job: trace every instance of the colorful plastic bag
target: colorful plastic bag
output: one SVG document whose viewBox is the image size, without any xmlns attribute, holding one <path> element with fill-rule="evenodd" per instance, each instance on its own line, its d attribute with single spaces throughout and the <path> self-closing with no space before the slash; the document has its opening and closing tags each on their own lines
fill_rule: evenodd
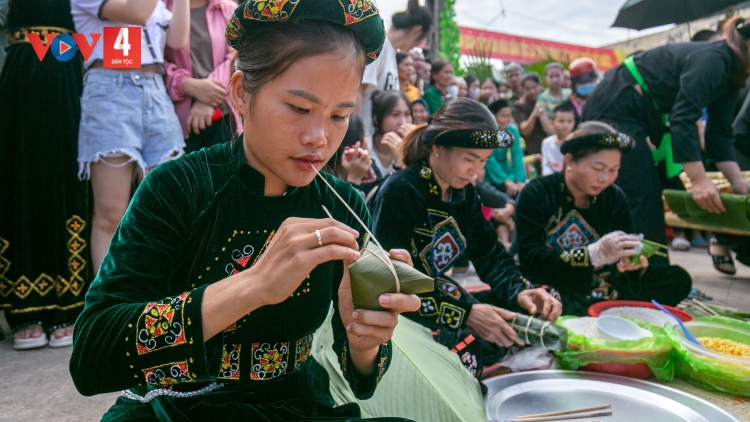
<svg viewBox="0 0 750 422">
<path fill-rule="evenodd" d="M 663 329 L 649 322 L 635 318 L 623 317 L 634 322 L 643 328 L 651 332 L 654 336 L 635 340 L 614 341 L 598 338 L 590 338 L 576 334 L 568 330 L 568 350 L 555 352 L 556 363 L 559 369 L 574 370 L 592 364 L 602 367 L 602 364 L 646 364 L 657 379 L 672 381 L 674 374 L 674 361 L 671 356 L 672 346 Z M 572 316 L 565 316 L 558 319 L 557 324 L 562 326 L 562 322 L 578 317 Z"/>
<path fill-rule="evenodd" d="M 679 328 L 669 325 L 664 329 L 673 346 L 677 376 L 703 388 L 720 391 L 735 395 L 750 396 L 750 366 L 700 355 L 693 353 L 684 345 L 678 332 Z M 696 318 L 692 321 L 704 321 L 716 323 L 750 332 L 750 323 L 720 316 Z M 734 337 L 731 331 L 727 330 L 721 337 L 736 341 L 742 340 Z M 706 334 L 691 330 L 696 337 L 701 337 Z"/>
</svg>

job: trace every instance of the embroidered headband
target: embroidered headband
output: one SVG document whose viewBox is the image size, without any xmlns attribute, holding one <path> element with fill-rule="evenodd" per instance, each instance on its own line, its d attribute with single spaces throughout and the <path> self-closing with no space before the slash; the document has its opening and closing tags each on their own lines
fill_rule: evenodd
<svg viewBox="0 0 750 422">
<path fill-rule="evenodd" d="M 560 149 L 563 154 L 574 153 L 581 150 L 594 148 L 615 149 L 619 149 L 622 153 L 628 152 L 633 149 L 635 145 L 635 141 L 627 135 L 620 133 L 608 133 L 606 134 L 599 134 L 587 135 L 571 139 L 563 143 Z"/>
<path fill-rule="evenodd" d="M 346 27 L 352 30 L 360 40 L 365 50 L 367 64 L 373 62 L 381 52 L 385 37 L 384 24 L 377 8 L 371 0 L 248 0 L 239 4 L 230 18 L 225 31 L 225 36 L 229 45 L 236 49 L 245 34 L 264 24 L 271 22 L 281 23 L 304 19 L 321 20 Z"/>
<path fill-rule="evenodd" d="M 514 142 L 513 135 L 507 131 L 501 130 L 456 130 L 441 132 L 434 130 L 428 130 L 422 135 L 421 140 L 425 145 L 439 145 L 466 148 L 491 149 L 498 148 L 506 148 L 512 146 Z"/>
</svg>

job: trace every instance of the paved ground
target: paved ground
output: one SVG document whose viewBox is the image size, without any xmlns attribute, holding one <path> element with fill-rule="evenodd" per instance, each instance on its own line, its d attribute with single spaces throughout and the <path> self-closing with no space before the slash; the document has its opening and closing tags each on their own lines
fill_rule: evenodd
<svg viewBox="0 0 750 422">
<path fill-rule="evenodd" d="M 81 396 L 74 388 L 68 372 L 68 362 L 70 354 L 70 348 L 57 349 L 45 348 L 32 351 L 19 352 L 12 350 L 12 339 L 8 336 L 4 342 L 0 342 L 0 407 L 0 421 L 50 420 L 61 421 L 78 421 L 99 420 L 101 416 L 115 400 L 117 394 L 113 393 L 89 398 Z M 750 310 L 750 269 L 738 264 L 738 274 L 732 277 L 723 275 L 713 270 L 710 259 L 705 249 L 695 249 L 690 252 L 672 252 L 673 262 L 686 268 L 693 276 L 695 286 L 706 291 L 713 296 L 716 303 Z M 468 275 L 460 278 L 467 284 L 479 283 L 475 276 Z M 7 334 L 9 328 L 2 317 L 0 323 Z"/>
</svg>

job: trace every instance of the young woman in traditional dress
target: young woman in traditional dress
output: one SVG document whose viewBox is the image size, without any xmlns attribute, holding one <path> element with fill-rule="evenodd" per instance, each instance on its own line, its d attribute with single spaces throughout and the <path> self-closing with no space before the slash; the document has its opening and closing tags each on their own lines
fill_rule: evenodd
<svg viewBox="0 0 750 422">
<path fill-rule="evenodd" d="M 143 419 L 176 420 L 358 420 L 360 413 L 356 403 L 334 408 L 326 370 L 311 357 L 312 336 L 325 319 L 333 299 L 334 348 L 344 376 L 358 398 L 369 398 L 391 362 L 391 338 L 399 313 L 419 309 L 417 296 L 387 293 L 378 299 L 385 311 L 354 310 L 347 263 L 358 258 L 362 227 L 327 184 L 335 190 L 365 223 L 370 220 L 361 195 L 349 184 L 326 174 L 324 183 L 312 168 L 321 169 L 336 151 L 346 131 L 365 64 L 377 57 L 384 40 L 382 21 L 373 3 L 367 0 L 344 8 L 338 0 L 300 0 L 281 3 L 249 0 L 239 5 L 228 24 L 225 37 L 237 51 L 230 83 L 230 100 L 243 119 L 244 134 L 233 142 L 216 145 L 159 166 L 146 176 L 126 213 L 88 295 L 86 306 L 79 320 L 70 368 L 76 387 L 85 395 L 125 390 L 103 420 Z M 392 257 L 409 262 L 407 251 L 391 251 Z M 325 206 L 335 219 L 326 218 Z"/>
</svg>

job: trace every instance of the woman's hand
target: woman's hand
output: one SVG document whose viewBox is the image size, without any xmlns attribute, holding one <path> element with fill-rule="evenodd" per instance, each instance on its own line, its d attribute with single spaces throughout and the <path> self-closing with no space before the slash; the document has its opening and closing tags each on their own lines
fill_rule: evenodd
<svg viewBox="0 0 750 422">
<path fill-rule="evenodd" d="M 183 92 L 196 99 L 197 101 L 202 102 L 214 108 L 218 107 L 224 100 L 226 94 L 225 89 L 225 85 L 221 82 L 210 78 L 203 79 L 187 78 L 183 85 Z"/>
<path fill-rule="evenodd" d="M 394 161 L 394 166 L 399 167 L 403 167 L 403 159 L 402 155 L 400 151 L 400 147 L 403 140 L 399 135 L 394 132 L 390 132 L 383 135 L 380 140 L 381 144 L 387 148 L 391 153 L 393 157 Z"/>
<path fill-rule="evenodd" d="M 639 265 L 633 265 L 630 258 L 621 258 L 618 262 L 616 266 L 617 270 L 622 273 L 626 272 L 639 270 L 642 268 L 647 268 L 649 264 L 648 259 L 644 256 L 641 255 L 639 258 Z"/>
<path fill-rule="evenodd" d="M 622 258 L 628 258 L 637 254 L 636 250 L 640 245 L 640 239 L 635 235 L 627 234 L 621 231 L 614 231 L 603 236 L 598 240 L 588 246 L 591 262 L 594 267 L 600 267 L 607 264 L 616 262 Z"/>
<path fill-rule="evenodd" d="M 540 318 L 553 322 L 562 314 L 562 304 L 544 289 L 540 288 L 523 290 L 518 296 L 517 302 L 522 308 L 528 311 L 530 315 L 539 315 Z"/>
<path fill-rule="evenodd" d="M 386 311 L 378 311 L 354 309 L 348 266 L 350 262 L 345 260 L 344 264 L 345 272 L 338 292 L 339 304 L 339 312 L 343 323 L 347 330 L 350 352 L 353 362 L 359 373 L 368 374 L 374 370 L 374 360 L 379 350 L 380 345 L 390 340 L 398 322 L 398 315 L 405 312 L 415 312 L 420 308 L 421 302 L 417 295 L 395 294 L 384 294 L 379 297 L 379 303 Z M 395 249 L 390 251 L 390 257 L 412 265 L 411 257 L 406 250 Z"/>
<path fill-rule="evenodd" d="M 506 180 L 504 183 L 506 193 L 511 197 L 515 197 L 519 192 L 520 191 L 518 185 L 514 182 L 510 180 Z"/>
<path fill-rule="evenodd" d="M 711 180 L 706 176 L 705 176 L 693 181 L 692 182 L 692 192 L 694 201 L 703 209 L 711 213 L 718 214 L 725 212 L 726 209 L 721 200 L 718 190 Z"/>
<path fill-rule="evenodd" d="M 191 107 L 187 120 L 187 126 L 190 132 L 198 134 L 212 124 L 212 119 L 214 108 L 206 104 L 199 101 L 196 101 Z"/>
<path fill-rule="evenodd" d="M 396 132 L 397 135 L 403 139 L 404 138 L 405 138 L 408 133 L 416 127 L 417 126 L 411 123 L 403 123 Z"/>
<path fill-rule="evenodd" d="M 471 309 L 467 323 L 469 327 L 484 340 L 492 343 L 500 347 L 509 347 L 515 344 L 523 346 L 524 344 L 519 338 L 517 334 L 505 320 L 512 320 L 516 315 L 515 313 L 486 304 L 474 304 Z"/>
<path fill-rule="evenodd" d="M 253 282 L 261 285 L 262 299 L 264 304 L 271 305 L 283 302 L 297 289 L 315 267 L 323 263 L 336 260 L 352 261 L 358 258 L 360 254 L 357 242 L 358 232 L 342 223 L 332 219 L 315 219 L 289 218 L 282 223 L 263 255 L 254 266 L 245 272 L 253 272 Z M 321 247 L 316 234 L 316 229 L 320 232 Z"/>
<path fill-rule="evenodd" d="M 359 185 L 364 177 L 366 176 L 372 165 L 372 160 L 368 151 L 360 147 L 361 143 L 357 142 L 355 145 L 343 155 L 341 166 L 346 172 L 346 181 Z M 347 160 L 347 152 L 352 155 Z"/>
</svg>

